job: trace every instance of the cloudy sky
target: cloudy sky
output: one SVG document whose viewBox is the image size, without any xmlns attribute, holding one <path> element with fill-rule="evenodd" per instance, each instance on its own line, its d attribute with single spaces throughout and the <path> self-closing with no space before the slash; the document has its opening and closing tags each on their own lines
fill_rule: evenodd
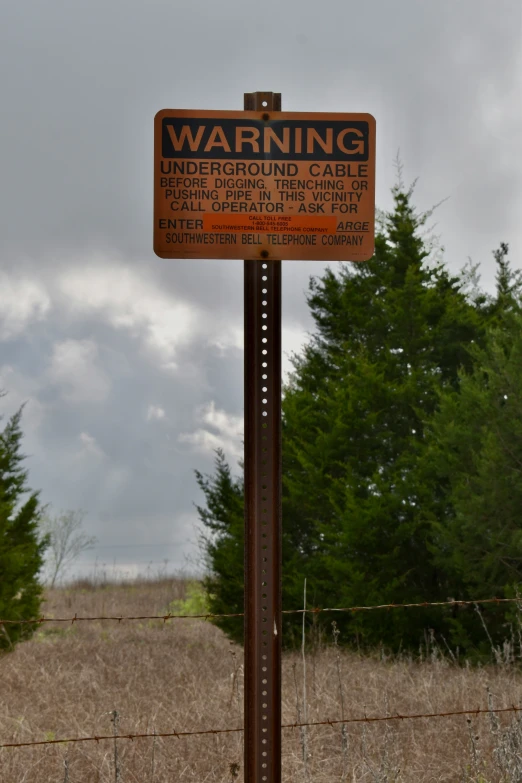
<svg viewBox="0 0 522 783">
<path fill-rule="evenodd" d="M 434 217 L 448 266 L 456 272 L 470 257 L 481 264 L 483 285 L 490 290 L 495 276 L 491 250 L 508 241 L 513 265 L 522 266 L 522 103 L 522 6 L 519 0 L 325 0 L 267 0 L 261 6 L 248 0 L 0 0 L 0 387 L 9 393 L 0 403 L 0 412 L 8 416 L 27 400 L 23 421 L 31 484 L 54 509 L 84 509 L 86 531 L 99 539 L 75 569 L 78 574 L 98 568 L 129 573 L 162 568 L 194 568 L 198 491 L 193 470 L 211 471 L 214 449 L 220 445 L 235 464 L 242 450 L 242 261 L 160 260 L 152 251 L 153 117 L 162 108 L 242 110 L 244 91 L 281 91 L 285 111 L 371 112 L 377 120 L 377 206 L 387 209 L 395 176 L 394 162 L 399 148 L 407 183 L 418 177 L 415 200 L 420 210 L 446 199 Z M 283 263 L 283 349 L 286 355 L 300 348 L 312 327 L 304 297 L 310 274 L 320 274 L 325 264 L 296 261 Z"/>
</svg>

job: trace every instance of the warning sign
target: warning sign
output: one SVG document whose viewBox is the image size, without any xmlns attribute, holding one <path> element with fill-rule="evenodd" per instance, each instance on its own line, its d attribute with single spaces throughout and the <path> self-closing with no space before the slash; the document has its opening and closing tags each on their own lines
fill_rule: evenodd
<svg viewBox="0 0 522 783">
<path fill-rule="evenodd" d="M 154 250 L 161 258 L 204 258 L 338 260 L 362 261 L 371 258 L 374 248 L 375 179 L 375 119 L 369 114 L 192 111 L 186 110 L 161 110 L 155 118 L 154 179 Z"/>
</svg>

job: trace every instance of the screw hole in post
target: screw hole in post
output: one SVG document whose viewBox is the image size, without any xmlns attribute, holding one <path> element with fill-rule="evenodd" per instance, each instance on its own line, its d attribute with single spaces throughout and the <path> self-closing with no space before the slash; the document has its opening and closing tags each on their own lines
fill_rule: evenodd
<svg viewBox="0 0 522 783">
<path fill-rule="evenodd" d="M 273 526 L 278 522 L 277 507 L 279 486 L 273 463 L 274 439 L 279 431 L 278 391 L 279 387 L 278 366 L 268 365 L 280 351 L 279 313 L 279 261 L 272 261 L 273 250 L 259 248 L 257 252 L 258 264 L 254 272 L 254 265 L 250 265 L 252 285 L 249 291 L 253 306 L 250 326 L 254 339 L 252 344 L 258 364 L 249 380 L 255 401 L 254 418 L 258 441 L 255 445 L 255 505 L 256 523 L 254 556 L 255 560 L 255 593 L 251 607 L 257 613 L 251 645 L 256 639 L 255 692 L 252 698 L 261 709 L 258 715 L 255 742 L 260 743 L 257 767 L 260 782 L 272 781 L 267 771 L 277 759 L 278 744 L 271 748 L 271 728 L 266 728 L 273 718 L 278 718 L 277 714 L 272 715 L 272 690 L 276 690 L 277 682 L 272 682 L 272 667 L 279 663 L 272 630 L 276 608 L 273 598 L 278 596 L 278 586 L 272 584 L 272 567 L 277 573 L 277 563 L 275 563 Z"/>
</svg>

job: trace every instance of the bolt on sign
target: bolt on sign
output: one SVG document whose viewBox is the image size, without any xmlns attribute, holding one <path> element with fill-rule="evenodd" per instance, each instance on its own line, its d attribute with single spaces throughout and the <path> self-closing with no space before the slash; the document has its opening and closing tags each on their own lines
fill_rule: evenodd
<svg viewBox="0 0 522 783">
<path fill-rule="evenodd" d="M 358 261 L 368 260 L 374 253 L 375 179 L 375 118 L 367 113 L 316 113 L 261 111 L 198 111 L 165 109 L 155 116 L 154 169 L 154 252 L 162 258 L 282 259 Z"/>
</svg>

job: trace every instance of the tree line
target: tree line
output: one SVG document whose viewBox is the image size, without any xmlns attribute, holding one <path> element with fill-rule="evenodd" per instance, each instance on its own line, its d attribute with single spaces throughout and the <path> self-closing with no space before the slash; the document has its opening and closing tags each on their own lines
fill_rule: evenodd
<svg viewBox="0 0 522 783">
<path fill-rule="evenodd" d="M 283 392 L 283 606 L 288 609 L 301 608 L 305 577 L 310 606 L 331 607 L 517 597 L 522 583 L 522 272 L 511 267 L 507 243 L 495 250 L 496 288 L 491 296 L 481 289 L 477 265 L 468 264 L 456 275 L 433 253 L 426 223 L 432 212 L 418 213 L 413 205 L 413 187 L 406 190 L 401 181 L 392 189 L 394 209 L 380 215 L 373 258 L 367 262 L 337 267 L 310 281 L 307 300 L 316 326 L 310 341 L 293 360 L 293 370 Z M 49 553 L 53 584 L 62 568 L 95 540 L 80 532 L 81 518 L 71 511 L 53 520 L 28 482 L 28 472 L 23 466 L 21 418 L 23 407 L 0 430 L 0 620 L 38 619 L 43 591 L 41 576 L 47 549 Z M 363 649 L 416 650 L 427 633 L 463 656 L 479 658 L 489 655 L 490 648 L 521 629 L 518 604 L 475 609 L 450 607 L 336 614 L 342 642 Z M 243 612 L 243 479 L 234 475 L 223 451 L 218 451 L 212 475 L 195 474 L 206 501 L 198 509 L 202 525 L 201 545 L 207 569 L 204 585 L 212 614 Z M 0 624 L 0 650 L 9 649 L 36 630 L 36 623 Z M 283 644 L 290 647 L 301 634 L 301 617 L 286 615 L 283 627 Z M 242 641 L 242 618 L 224 618 L 216 622 L 233 640 Z M 310 633 L 328 633 L 331 617 L 319 614 L 307 619 Z"/>
<path fill-rule="evenodd" d="M 339 607 L 517 596 L 522 579 L 522 274 L 511 267 L 505 242 L 495 251 L 496 291 L 491 296 L 481 289 L 477 266 L 469 263 L 457 274 L 451 273 L 439 254 L 433 254 L 427 222 L 433 212 L 418 213 L 413 203 L 413 186 L 407 190 L 400 180 L 392 190 L 394 208 L 380 216 L 373 259 L 360 264 L 341 265 L 310 281 L 307 299 L 316 329 L 301 353 L 293 357 L 293 370 L 283 392 L 283 608 L 301 608 L 306 577 L 309 606 Z M 435 608 L 347 613 L 335 616 L 345 644 L 367 649 L 381 645 L 390 650 L 417 650 L 428 633 L 461 655 L 482 658 L 519 627 L 516 605 L 480 608 Z M 207 569 L 205 584 L 211 612 L 221 614 L 243 611 L 243 478 L 235 476 L 222 451 L 218 451 L 212 475 L 195 474 L 206 501 L 197 508 L 202 525 L 201 545 Z M 283 643 L 290 647 L 301 633 L 301 616 L 286 615 L 283 626 Z M 242 620 L 224 618 L 216 622 L 232 639 L 242 641 Z M 310 632 L 327 634 L 332 618 L 325 614 L 309 619 Z"/>
</svg>

